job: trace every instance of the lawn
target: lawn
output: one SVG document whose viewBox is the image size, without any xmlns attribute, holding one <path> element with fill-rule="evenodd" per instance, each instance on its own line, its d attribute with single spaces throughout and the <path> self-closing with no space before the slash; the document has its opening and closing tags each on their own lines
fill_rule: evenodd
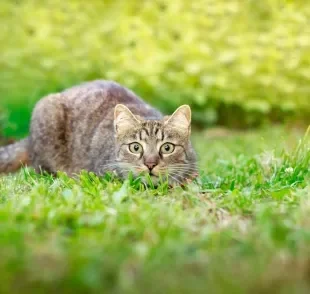
<svg viewBox="0 0 310 294">
<path fill-rule="evenodd" d="M 132 179 L 122 182 L 107 176 L 100 178 L 83 172 L 78 179 L 72 179 L 61 173 L 57 178 L 37 174 L 26 168 L 16 175 L 0 176 L 0 293 L 179 293 L 310 293 L 310 132 L 280 127 L 272 128 L 245 132 L 235 132 L 219 129 L 194 132 L 193 139 L 199 156 L 200 178 L 185 188 L 177 187 L 169 190 L 164 184 L 157 189 L 145 188 Z"/>
</svg>

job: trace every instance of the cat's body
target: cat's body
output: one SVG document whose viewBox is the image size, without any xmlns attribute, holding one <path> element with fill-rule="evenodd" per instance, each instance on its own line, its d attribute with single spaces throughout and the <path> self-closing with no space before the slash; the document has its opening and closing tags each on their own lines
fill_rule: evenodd
<svg viewBox="0 0 310 294">
<path fill-rule="evenodd" d="M 183 168 L 186 175 L 172 175 L 176 182 L 181 182 L 190 175 L 195 175 L 195 154 L 190 144 L 189 138 L 190 132 L 190 125 L 188 125 L 188 134 L 184 131 L 172 133 L 176 125 L 172 119 L 170 124 L 165 124 L 169 117 L 164 118 L 160 112 L 150 106 L 131 91 L 114 82 L 106 81 L 95 81 L 76 86 L 59 93 L 49 95 L 39 101 L 35 107 L 32 116 L 29 138 L 23 140 L 15 144 L 0 148 L 0 172 L 11 172 L 19 168 L 21 164 L 30 164 L 38 171 L 42 170 L 52 173 L 63 171 L 71 175 L 76 174 L 83 170 L 91 171 L 99 175 L 103 174 L 108 171 L 114 171 L 119 175 L 125 177 L 130 170 L 137 175 L 141 172 L 149 171 L 156 166 L 160 167 L 160 160 L 164 161 L 163 155 L 159 150 L 169 137 L 174 136 L 170 141 L 176 146 L 182 145 L 182 150 L 186 152 L 178 159 L 174 157 L 173 164 L 179 165 L 188 163 L 188 169 Z M 149 164 L 154 165 L 150 170 L 146 168 Z M 181 119 L 185 117 L 181 111 L 179 115 Z M 140 153 L 135 151 L 139 146 Z M 158 177 L 158 173 L 151 176 Z"/>
</svg>

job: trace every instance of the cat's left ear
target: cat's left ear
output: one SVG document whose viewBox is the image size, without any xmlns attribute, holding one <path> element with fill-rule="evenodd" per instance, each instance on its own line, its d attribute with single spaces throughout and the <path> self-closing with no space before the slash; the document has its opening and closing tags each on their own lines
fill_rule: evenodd
<svg viewBox="0 0 310 294">
<path fill-rule="evenodd" d="M 165 123 L 184 131 L 190 132 L 191 120 L 191 110 L 189 106 L 190 105 L 182 105 L 171 115 Z"/>
<path fill-rule="evenodd" d="M 119 104 L 115 106 L 114 113 L 114 123 L 115 131 L 118 133 L 125 133 L 132 129 L 134 127 L 138 125 L 140 121 L 136 118 L 134 114 L 124 105 L 123 104 Z"/>
</svg>

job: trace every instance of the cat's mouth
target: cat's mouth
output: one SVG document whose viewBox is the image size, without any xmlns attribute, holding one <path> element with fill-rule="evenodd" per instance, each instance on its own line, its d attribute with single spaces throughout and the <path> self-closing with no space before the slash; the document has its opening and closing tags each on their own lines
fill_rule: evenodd
<svg viewBox="0 0 310 294">
<path fill-rule="evenodd" d="M 145 177 L 146 176 L 152 178 L 150 179 L 155 179 L 157 180 L 160 176 L 160 174 L 159 174 L 154 171 L 147 171 L 143 173 Z"/>
<path fill-rule="evenodd" d="M 142 174 L 147 175 L 149 176 L 158 178 L 160 176 L 160 172 L 159 172 L 155 169 L 149 170 L 148 168 L 146 171 L 146 168 L 143 172 L 142 170 Z"/>
</svg>

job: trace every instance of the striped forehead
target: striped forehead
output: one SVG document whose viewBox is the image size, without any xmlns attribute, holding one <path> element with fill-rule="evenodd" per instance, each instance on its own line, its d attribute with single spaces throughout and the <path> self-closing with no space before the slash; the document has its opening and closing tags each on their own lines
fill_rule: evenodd
<svg viewBox="0 0 310 294">
<path fill-rule="evenodd" d="M 142 123 L 141 127 L 138 131 L 135 138 L 141 141 L 147 141 L 151 139 L 155 139 L 159 141 L 163 141 L 164 139 L 164 135 L 162 123 L 157 121 L 149 121 Z"/>
</svg>

